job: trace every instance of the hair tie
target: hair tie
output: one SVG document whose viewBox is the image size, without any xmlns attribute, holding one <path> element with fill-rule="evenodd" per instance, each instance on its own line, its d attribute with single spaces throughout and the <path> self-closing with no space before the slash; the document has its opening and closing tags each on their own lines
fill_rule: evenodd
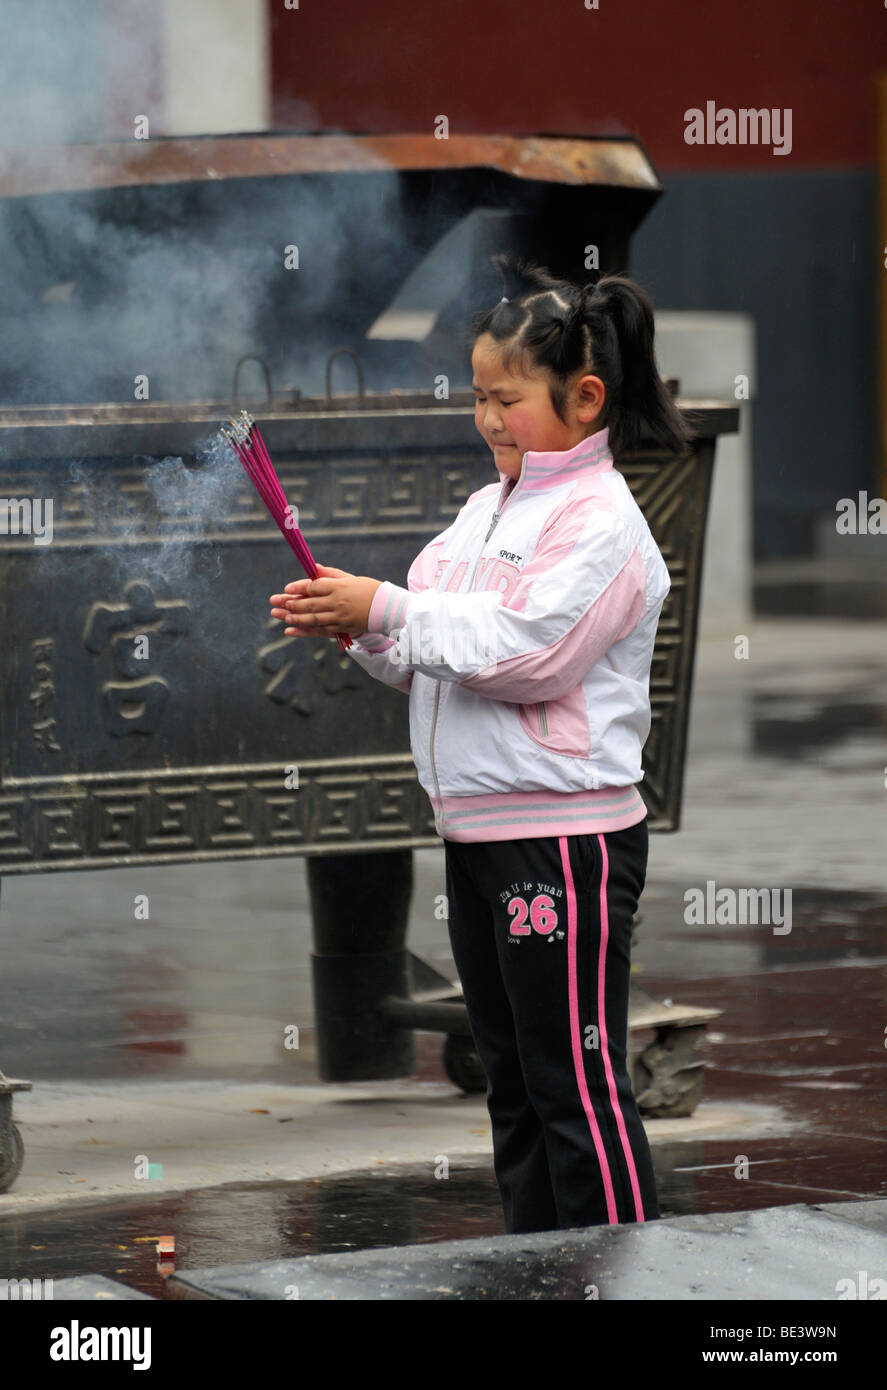
<svg viewBox="0 0 887 1390">
<path fill-rule="evenodd" d="M 583 303 L 593 298 L 599 292 L 599 281 L 593 282 L 586 282 L 581 291 L 581 298 Z"/>
<path fill-rule="evenodd" d="M 560 319 L 560 325 L 562 330 L 565 334 L 574 332 L 576 325 L 581 321 L 585 307 L 585 287 L 579 290 L 578 302 L 570 307 L 564 316 Z"/>
</svg>

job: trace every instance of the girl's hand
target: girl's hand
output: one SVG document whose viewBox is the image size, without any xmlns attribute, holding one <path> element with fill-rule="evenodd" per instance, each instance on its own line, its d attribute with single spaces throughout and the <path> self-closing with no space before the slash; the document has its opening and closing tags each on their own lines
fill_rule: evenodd
<svg viewBox="0 0 887 1390">
<path fill-rule="evenodd" d="M 366 631 L 371 604 L 381 581 L 348 573 L 331 567 L 318 566 L 318 578 L 304 579 L 287 584 L 284 593 L 271 596 L 271 617 L 286 621 L 285 636 L 334 636 L 338 633 L 357 635 Z"/>
</svg>

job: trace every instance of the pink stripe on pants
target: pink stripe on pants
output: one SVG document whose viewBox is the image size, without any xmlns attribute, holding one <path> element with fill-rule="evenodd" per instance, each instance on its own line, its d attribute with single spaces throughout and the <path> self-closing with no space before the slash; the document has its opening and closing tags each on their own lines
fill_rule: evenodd
<svg viewBox="0 0 887 1390">
<path fill-rule="evenodd" d="M 609 1223 L 616 1225 L 619 1221 L 610 1169 L 603 1141 L 588 1091 L 583 1055 L 578 1005 L 577 940 L 577 903 L 567 837 L 558 837 L 566 890 L 568 917 L 568 982 L 571 1043 L 577 1083 L 600 1165 L 606 1197 Z M 610 1098 L 630 1178 L 637 1220 L 642 1223 L 645 1219 L 635 1164 L 617 1094 L 609 1051 L 605 1015 L 605 991 L 606 951 L 609 935 L 609 924 L 607 898 L 608 858 L 604 835 L 597 834 L 602 857 L 602 872 L 600 890 L 600 940 L 597 983 L 597 1011 L 601 1050 Z"/>
</svg>

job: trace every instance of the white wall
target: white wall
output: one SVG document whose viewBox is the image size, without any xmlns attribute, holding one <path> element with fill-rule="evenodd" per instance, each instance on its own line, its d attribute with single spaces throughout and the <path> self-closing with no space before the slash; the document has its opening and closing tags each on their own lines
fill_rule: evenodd
<svg viewBox="0 0 887 1390">
<path fill-rule="evenodd" d="M 162 68 L 164 99 L 163 134 L 169 136 L 266 130 L 270 124 L 270 46 L 266 0 L 164 0 L 162 47 Z"/>
<path fill-rule="evenodd" d="M 151 137 L 263 131 L 269 128 L 271 105 L 269 16 L 265 0 L 90 0 L 89 6 L 55 0 L 0 0 L 0 146 L 19 147 L 133 139 L 135 117 L 147 114 Z"/>
<path fill-rule="evenodd" d="M 726 401 L 740 406 L 740 433 L 718 436 L 703 565 L 700 636 L 747 634 L 753 611 L 752 419 L 750 407 L 756 393 L 756 350 L 754 323 L 748 315 L 710 312 L 658 312 L 655 317 L 656 354 L 662 376 L 679 379 L 679 397 Z M 735 378 L 741 374 L 749 378 L 750 400 L 735 400 Z"/>
</svg>

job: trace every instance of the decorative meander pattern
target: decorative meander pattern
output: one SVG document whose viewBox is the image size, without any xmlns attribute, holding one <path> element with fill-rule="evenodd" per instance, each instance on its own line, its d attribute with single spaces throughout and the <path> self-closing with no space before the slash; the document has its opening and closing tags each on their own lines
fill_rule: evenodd
<svg viewBox="0 0 887 1390">
<path fill-rule="evenodd" d="M 25 727 L 19 712 L 13 729 L 8 698 L 28 706 L 26 723 L 40 759 L 40 776 L 6 776 L 0 786 L 0 873 L 290 854 L 338 853 L 438 844 L 429 802 L 416 780 L 403 725 L 393 747 L 389 727 L 368 756 L 336 759 L 338 748 L 313 741 L 310 761 L 299 760 L 298 789 L 286 789 L 280 761 L 234 765 L 133 770 L 121 752 L 120 765 L 96 774 L 64 765 L 70 754 L 58 744 L 56 716 L 70 698 L 68 668 L 35 614 L 23 617 L 8 604 L 1 610 L 4 641 L 18 646 L 19 689 L 0 699 L 0 742 Z M 81 550 L 90 617 L 80 640 L 93 659 L 114 660 L 100 689 L 105 735 L 119 747 L 156 735 L 170 696 L 162 667 L 144 676 L 132 632 L 148 632 L 161 654 L 186 638 L 199 618 L 179 594 L 160 598 L 133 579 L 113 601 L 100 580 L 89 580 L 90 555 L 120 551 L 123 574 L 139 575 L 139 548 L 194 535 L 228 545 L 269 540 L 275 530 L 249 483 L 236 486 L 223 516 L 206 517 L 185 487 L 175 513 L 161 509 L 150 475 L 153 461 L 128 458 L 83 460 L 71 468 L 49 461 L 3 469 L 6 497 L 54 497 L 53 545 L 37 548 L 26 535 L 0 535 L 0 579 L 28 570 L 50 551 Z M 620 466 L 663 554 L 673 583 L 658 628 L 650 682 L 652 725 L 643 756 L 644 778 L 640 784 L 653 830 L 675 830 L 679 825 L 687 722 L 694 657 L 704 534 L 715 442 L 706 438 L 685 461 L 641 451 Z M 371 543 L 376 557 L 392 537 L 413 551 L 448 524 L 471 492 L 491 482 L 488 451 L 468 443 L 327 456 L 278 449 L 276 460 L 285 490 L 313 544 L 351 537 L 354 550 Z M 266 699 L 314 725 L 330 695 L 346 704 L 356 683 L 328 661 L 292 663 L 274 631 L 253 656 L 256 709 Z M 218 763 L 224 762 L 225 738 L 220 739 Z M 378 699 L 402 698 L 384 690 Z"/>
</svg>

